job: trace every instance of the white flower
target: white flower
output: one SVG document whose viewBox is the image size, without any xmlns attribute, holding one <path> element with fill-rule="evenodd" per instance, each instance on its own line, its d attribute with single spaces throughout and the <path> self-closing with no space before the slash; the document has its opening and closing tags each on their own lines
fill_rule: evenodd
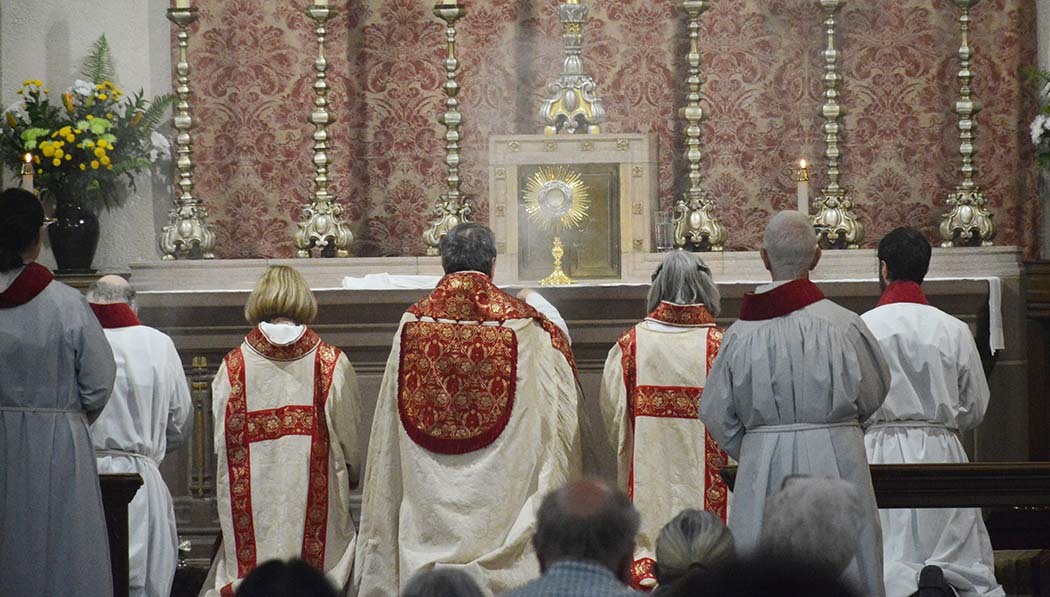
<svg viewBox="0 0 1050 597">
<path fill-rule="evenodd" d="M 154 162 L 158 161 L 158 159 L 169 160 L 171 156 L 171 145 L 169 140 L 162 134 L 156 131 L 151 131 L 150 136 L 150 142 L 152 147 L 149 153 L 150 160 Z"/>
<path fill-rule="evenodd" d="M 1041 141 L 1044 128 L 1047 126 L 1048 122 L 1047 116 L 1043 114 L 1039 114 L 1032 122 L 1030 128 L 1032 143 L 1038 145 Z"/>
<path fill-rule="evenodd" d="M 95 90 L 95 86 L 91 83 L 80 79 L 75 80 L 71 88 L 71 91 L 83 97 L 93 97 Z"/>
<path fill-rule="evenodd" d="M 29 122 L 29 115 L 25 108 L 25 104 L 21 99 L 12 104 L 4 110 L 3 114 L 11 114 L 17 121 Z"/>
</svg>

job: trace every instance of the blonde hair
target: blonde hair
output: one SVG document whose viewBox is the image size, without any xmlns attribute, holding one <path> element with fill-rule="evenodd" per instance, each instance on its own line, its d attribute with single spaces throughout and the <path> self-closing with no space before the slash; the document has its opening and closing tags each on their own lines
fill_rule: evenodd
<svg viewBox="0 0 1050 597">
<path fill-rule="evenodd" d="M 317 315 L 317 301 L 307 282 L 297 270 L 288 266 L 271 266 L 262 275 L 248 299 L 244 311 L 246 320 L 254 325 L 280 317 L 286 317 L 299 324 L 310 324 Z"/>
</svg>

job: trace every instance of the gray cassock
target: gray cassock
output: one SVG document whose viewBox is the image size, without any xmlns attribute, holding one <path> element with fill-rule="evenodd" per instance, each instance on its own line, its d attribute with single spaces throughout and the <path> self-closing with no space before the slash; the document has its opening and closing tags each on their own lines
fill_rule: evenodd
<svg viewBox="0 0 1050 597">
<path fill-rule="evenodd" d="M 713 437 L 739 464 L 729 522 L 741 555 L 755 551 L 761 528 L 765 499 L 779 490 L 785 477 L 796 475 L 841 478 L 856 484 L 865 508 L 857 556 L 844 574 L 868 596 L 884 596 L 881 534 L 860 425 L 883 403 L 891 378 L 879 345 L 859 316 L 823 298 L 816 286 L 799 279 L 764 294 L 746 296 L 741 319 L 728 329 L 702 395 L 699 416 Z M 745 318 L 749 300 L 765 297 L 766 312 Z"/>
<path fill-rule="evenodd" d="M 113 594 L 110 561 L 94 451 L 88 432 L 88 417 L 96 417 L 110 396 L 115 374 L 113 355 L 101 327 L 79 291 L 52 280 L 38 295 L 22 305 L 0 309 L 0 596 L 49 595 L 96 597 Z M 0 291 L 9 288 L 14 272 L 0 273 Z"/>
</svg>

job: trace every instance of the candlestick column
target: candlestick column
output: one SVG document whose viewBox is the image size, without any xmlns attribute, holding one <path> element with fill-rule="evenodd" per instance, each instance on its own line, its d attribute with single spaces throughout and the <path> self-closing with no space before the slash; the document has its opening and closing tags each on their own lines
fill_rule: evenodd
<svg viewBox="0 0 1050 597">
<path fill-rule="evenodd" d="M 344 209 L 329 192 L 330 141 L 327 129 L 334 120 L 328 110 L 328 86 L 326 80 L 327 62 L 325 56 L 326 24 L 334 11 L 323 2 L 306 8 L 307 15 L 314 21 L 318 47 L 318 55 L 314 62 L 316 76 L 313 88 L 315 93 L 314 108 L 308 121 L 316 127 L 313 136 L 313 163 L 315 167 L 314 190 L 311 202 L 303 208 L 303 213 L 294 239 L 297 250 L 296 256 L 300 258 L 312 257 L 312 249 L 317 248 L 321 257 L 348 257 L 353 235 L 343 218 Z"/>
<path fill-rule="evenodd" d="M 701 60 L 699 46 L 700 17 L 712 4 L 706 0 L 684 0 L 681 5 L 688 18 L 689 52 L 687 58 L 689 66 L 687 104 L 680 112 L 686 121 L 685 133 L 686 141 L 685 157 L 689 167 L 689 187 L 676 202 L 673 211 L 673 225 L 674 243 L 676 247 L 698 250 L 723 251 L 727 236 L 726 231 L 713 212 L 713 202 L 702 184 L 701 163 L 702 156 L 701 129 L 704 114 L 701 102 Z"/>
<path fill-rule="evenodd" d="M 812 219 L 820 245 L 825 248 L 858 248 L 863 238 L 863 228 L 852 213 L 854 202 L 846 188 L 840 184 L 841 134 L 841 120 L 846 111 L 839 101 L 842 76 L 838 72 L 839 51 L 836 46 L 837 16 L 846 0 L 818 0 L 824 15 L 827 43 L 823 56 L 825 61 L 824 88 L 825 102 L 820 110 L 824 120 L 825 156 L 827 165 L 826 185 L 816 203 L 817 212 Z"/>
<path fill-rule="evenodd" d="M 198 18 L 197 8 L 172 8 L 167 11 L 167 18 L 178 27 L 177 37 L 179 52 L 179 60 L 176 66 L 177 81 L 175 91 L 177 98 L 173 123 L 177 132 L 176 143 L 176 166 L 178 173 L 178 192 L 176 202 L 169 214 L 169 224 L 163 227 L 158 243 L 163 259 L 190 258 L 212 259 L 215 242 L 215 238 L 207 222 L 207 211 L 201 200 L 194 196 L 192 130 L 194 126 L 191 107 L 192 93 L 190 83 L 191 70 L 188 59 L 189 26 Z"/>
<path fill-rule="evenodd" d="M 456 1 L 437 4 L 434 8 L 434 14 L 446 23 L 446 42 L 447 54 L 444 64 L 446 71 L 446 82 L 444 86 L 446 110 L 438 121 L 446 127 L 445 141 L 446 141 L 447 188 L 440 196 L 434 211 L 436 219 L 432 221 L 422 235 L 429 255 L 438 255 L 441 238 L 461 222 L 470 221 L 471 208 L 461 190 L 460 165 L 461 136 L 460 129 L 462 118 L 459 108 L 458 95 L 460 88 L 457 78 L 459 63 L 455 49 L 456 33 L 455 24 L 466 12 Z"/>
<path fill-rule="evenodd" d="M 949 212 L 943 216 L 940 226 L 943 247 L 979 245 L 990 246 L 996 232 L 991 213 L 987 208 L 987 199 L 974 180 L 978 172 L 974 159 L 976 152 L 976 135 L 977 123 L 975 117 L 981 108 L 975 98 L 971 86 L 975 74 L 971 71 L 973 54 L 970 39 L 971 10 L 980 0 L 954 0 L 956 5 L 963 10 L 959 19 L 962 41 L 959 51 L 960 69 L 958 76 L 961 85 L 959 98 L 955 103 L 955 111 L 959 118 L 961 166 L 962 181 L 947 198 Z"/>
</svg>

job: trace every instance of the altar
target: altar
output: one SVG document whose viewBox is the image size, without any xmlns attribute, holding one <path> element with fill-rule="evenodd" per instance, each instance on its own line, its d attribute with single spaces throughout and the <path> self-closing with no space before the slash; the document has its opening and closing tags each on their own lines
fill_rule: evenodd
<svg viewBox="0 0 1050 597">
<path fill-rule="evenodd" d="M 242 310 L 252 287 L 268 265 L 283 263 L 299 268 L 314 289 L 320 307 L 313 329 L 345 352 L 358 373 L 365 416 L 360 431 L 361 448 L 366 450 L 374 405 L 394 332 L 404 310 L 425 294 L 427 290 L 352 290 L 343 288 L 344 277 L 380 273 L 440 276 L 441 268 L 437 257 L 403 257 L 314 260 L 234 260 L 133 263 L 131 279 L 139 290 L 141 321 L 171 335 L 182 357 L 192 385 L 197 421 L 192 446 L 169 456 L 161 469 L 173 492 L 181 537 L 194 540 L 193 557 L 205 557 L 219 526 L 215 517 L 210 382 L 225 353 L 239 344 L 249 329 Z M 1009 247 L 935 249 L 925 289 L 932 304 L 968 322 L 978 341 L 989 375 L 992 398 L 983 426 L 963 440 L 974 461 L 1021 461 L 1029 459 L 1027 370 L 1022 269 L 1019 250 Z M 662 257 L 660 253 L 630 253 L 623 281 L 608 283 L 585 283 L 539 289 L 559 310 L 567 322 L 585 396 L 597 399 L 605 356 L 621 332 L 643 316 L 649 276 Z M 854 311 L 863 312 L 874 306 L 880 293 L 875 274 L 877 260 L 873 250 L 826 251 L 813 277 L 828 297 Z M 706 253 L 704 257 L 723 295 L 719 325 L 728 326 L 737 318 L 742 295 L 768 279 L 757 252 Z M 497 261 L 496 282 L 512 292 L 523 285 L 512 277 L 503 278 Z M 1005 348 L 992 355 L 990 348 L 1000 327 Z M 998 285 L 999 309 L 994 303 Z"/>
</svg>

